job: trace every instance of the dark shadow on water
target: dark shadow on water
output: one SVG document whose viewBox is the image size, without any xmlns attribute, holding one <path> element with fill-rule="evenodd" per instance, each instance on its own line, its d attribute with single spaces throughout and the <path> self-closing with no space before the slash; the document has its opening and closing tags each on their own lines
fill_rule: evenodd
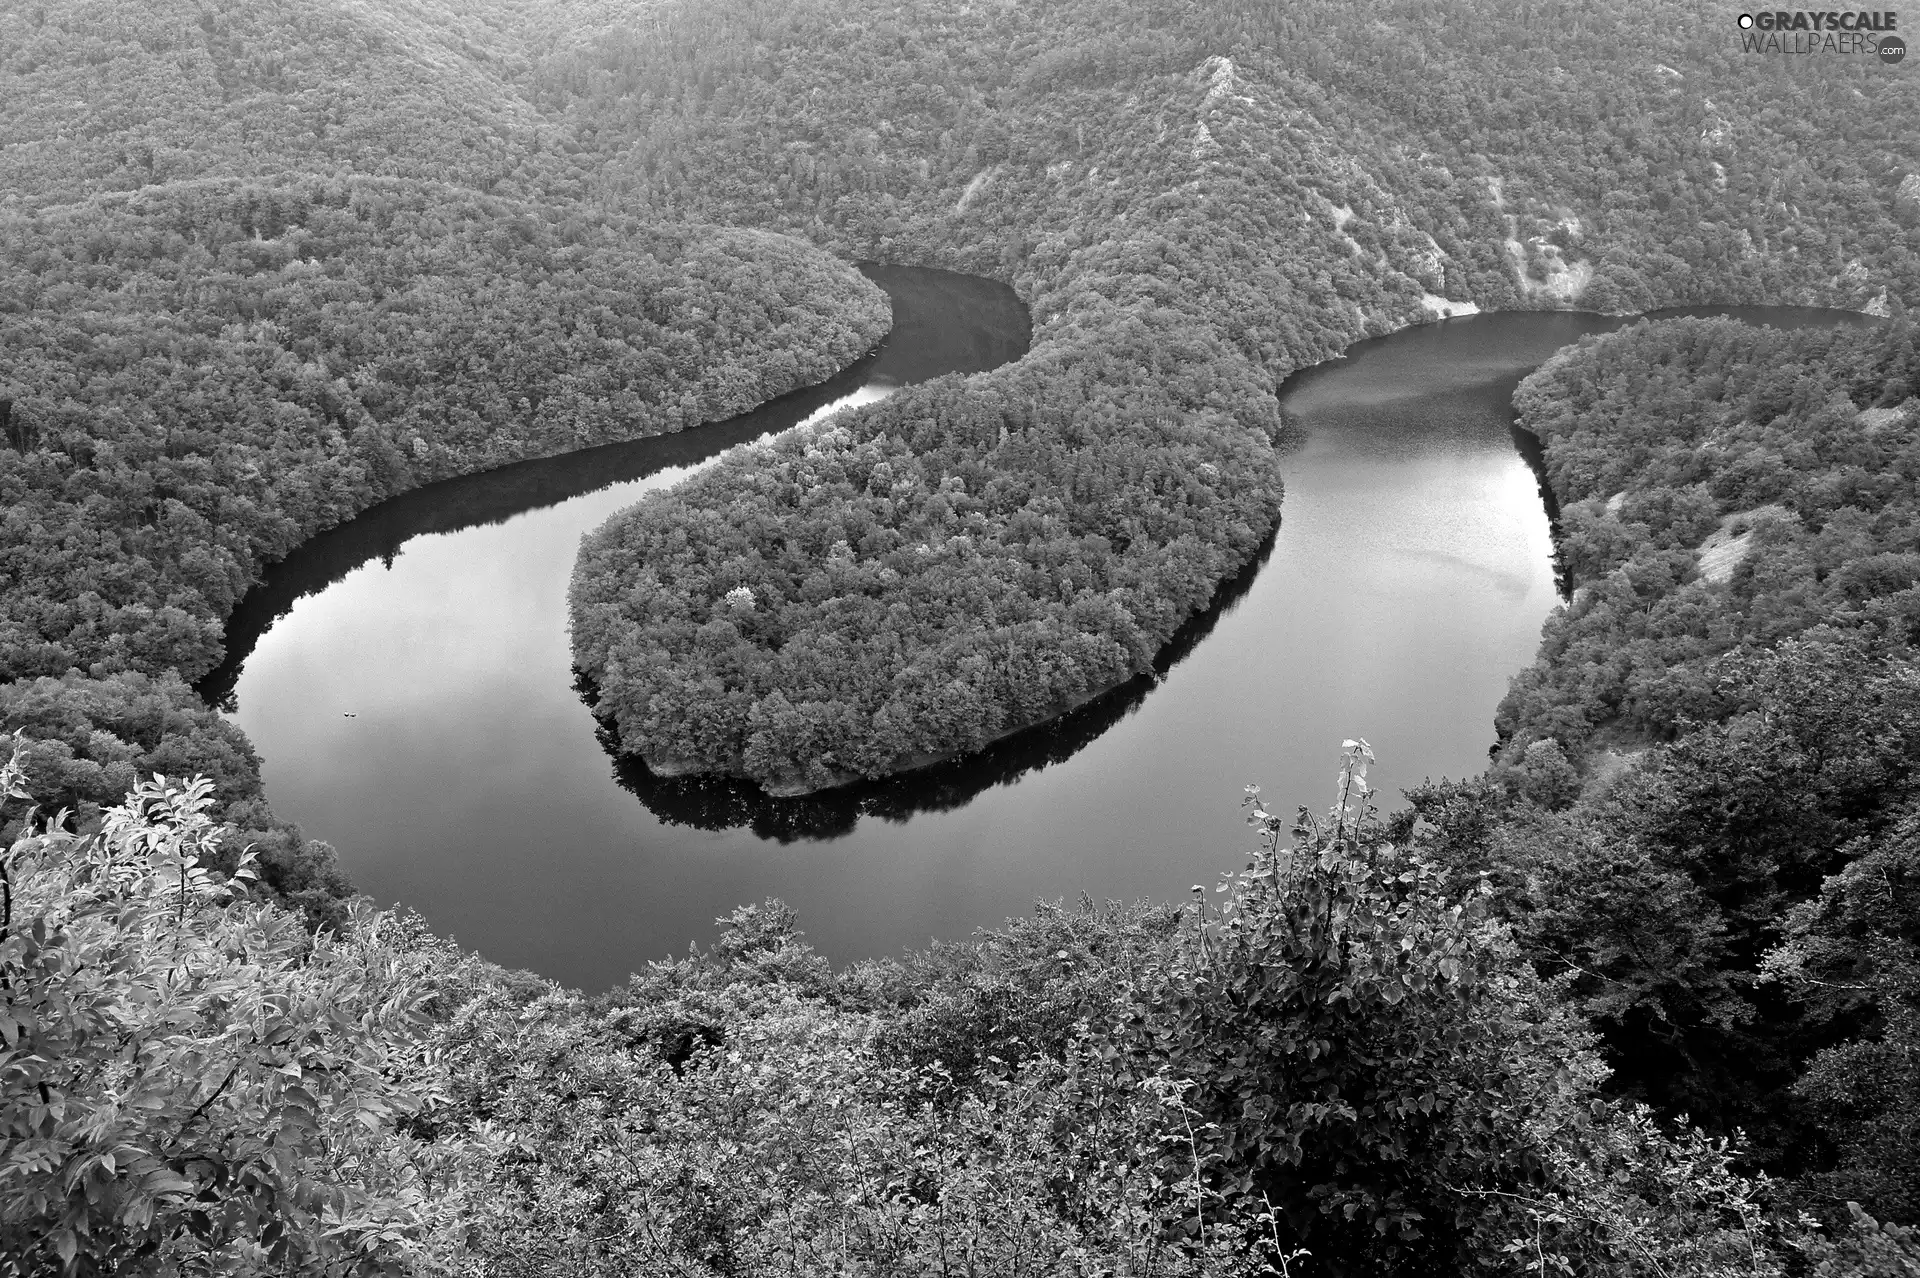
<svg viewBox="0 0 1920 1278">
<path fill-rule="evenodd" d="M 1188 620 L 1156 654 L 1152 673 L 1140 675 L 1061 717 L 1014 734 L 981 751 L 901 775 L 797 797 L 772 797 L 754 782 L 727 777 L 656 777 L 638 757 L 620 754 L 617 732 L 603 721 L 596 732 L 613 763 L 615 780 L 665 823 L 713 831 L 749 827 L 756 836 L 781 843 L 832 839 L 851 833 L 864 816 L 903 824 L 916 815 L 958 809 L 993 787 L 1013 784 L 1030 773 L 1068 761 L 1139 707 L 1155 685 L 1192 652 L 1249 591 L 1272 553 L 1280 529 L 1277 524 L 1242 571 L 1218 588 L 1208 607 Z M 576 688 L 590 708 L 599 697 L 590 680 L 576 671 Z"/>
<path fill-rule="evenodd" d="M 1017 733 L 976 753 L 901 775 L 797 797 L 772 797 L 756 784 L 736 777 L 656 777 L 638 757 L 621 755 L 616 731 L 604 722 L 598 727 L 599 742 L 613 760 L 615 779 L 666 823 L 713 831 L 747 827 L 758 837 L 783 843 L 833 839 L 851 833 L 864 816 L 902 823 L 916 815 L 958 809 L 993 787 L 1012 784 L 1030 773 L 1067 761 L 1137 709 L 1162 676 L 1187 657 L 1249 590 L 1270 555 L 1278 533 L 1277 525 L 1246 569 L 1220 587 L 1209 607 L 1189 620 L 1155 658 L 1153 675 L 1141 675 L 1060 718 Z M 1510 400 L 1520 381 L 1558 348 L 1585 335 L 1613 330 L 1638 319 L 1573 312 L 1523 313 L 1450 321 L 1358 343 L 1342 358 L 1299 371 L 1279 388 L 1281 429 L 1274 445 L 1285 453 L 1300 447 L 1318 422 L 1340 415 L 1377 416 L 1377 406 L 1336 401 L 1301 409 L 1301 392 L 1353 369 L 1355 358 L 1376 350 L 1438 342 L 1438 350 L 1422 354 L 1421 384 L 1395 396 L 1396 387 L 1366 386 L 1360 395 L 1434 398 L 1433 379 L 1443 380 L 1440 393 L 1496 402 L 1508 420 L 1511 443 L 1532 472 L 1554 536 L 1556 585 L 1564 599 L 1571 589 L 1558 555 L 1559 503 L 1546 474 L 1543 442 L 1517 424 Z M 1795 326 L 1834 321 L 1834 311 L 1787 308 L 1697 307 L 1657 313 L 1654 318 L 1723 316 Z M 1492 324 L 1509 328 L 1511 343 L 1488 353 L 1471 345 Z M 575 685 L 589 708 L 597 702 L 597 690 L 581 675 Z M 1403 451 L 1409 441 L 1397 438 L 1382 445 Z"/>
<path fill-rule="evenodd" d="M 1544 445 L 1538 436 L 1518 424 L 1517 418 L 1508 425 L 1513 445 L 1535 479 L 1538 494 L 1548 520 L 1553 549 L 1555 588 L 1562 601 L 1570 600 L 1572 586 L 1561 550 L 1560 506 L 1546 471 Z"/>
<path fill-rule="evenodd" d="M 377 558 L 387 562 L 413 537 L 492 524 L 619 483 L 641 479 L 669 468 L 695 464 L 764 434 L 797 424 L 813 411 L 862 387 L 871 377 L 879 356 L 876 350 L 830 380 L 792 393 L 741 416 L 677 433 L 577 451 L 429 484 L 378 504 L 348 522 L 309 539 L 265 572 L 263 581 L 242 597 L 227 623 L 225 661 L 194 686 L 203 700 L 229 713 L 243 665 L 262 636 L 303 597 L 315 594 Z"/>
<path fill-rule="evenodd" d="M 517 463 L 424 486 L 378 504 L 348 522 L 314 536 L 264 572 L 262 581 L 243 596 L 227 621 L 224 661 L 194 686 L 206 703 L 231 714 L 242 668 L 262 636 L 302 598 L 317 593 L 377 558 L 388 563 L 412 537 L 496 523 L 619 483 L 702 462 L 731 447 L 798 424 L 815 411 L 875 380 L 903 386 L 944 374 L 980 372 L 1021 357 L 1029 347 L 1030 322 L 1024 306 L 1002 285 L 973 277 L 926 269 L 863 264 L 859 268 L 890 295 L 895 325 L 880 346 L 830 380 L 791 393 L 740 416 L 680 432 Z"/>
<path fill-rule="evenodd" d="M 316 593 L 376 558 L 390 561 L 409 538 L 494 523 L 603 488 L 708 459 L 730 447 L 788 427 L 873 379 L 907 385 L 943 374 L 984 371 L 1018 358 L 1028 350 L 1030 323 L 1025 308 L 1003 284 L 945 272 L 862 264 L 861 269 L 891 295 L 895 325 L 882 347 L 826 383 L 795 392 L 742 416 L 679 433 L 529 461 L 425 486 L 373 507 L 348 523 L 313 537 L 264 573 L 262 582 L 244 595 L 226 626 L 226 660 L 195 686 L 204 700 L 230 712 L 242 667 L 262 636 L 303 597 Z M 622 757 L 609 729 L 601 727 L 601 744 L 614 759 L 615 779 L 665 822 L 716 831 L 742 827 L 779 842 L 829 839 L 849 833 L 864 816 L 895 822 L 964 806 L 980 794 L 1071 758 L 1135 710 L 1162 676 L 1187 657 L 1251 588 L 1276 543 L 1277 524 L 1246 568 L 1219 588 L 1209 606 L 1186 623 L 1157 655 L 1152 669 L 1054 721 L 1017 733 L 975 754 L 895 777 L 797 798 L 772 798 L 756 785 L 731 778 L 655 778 L 638 759 Z M 1463 393 L 1496 384 L 1503 405 L 1521 378 L 1562 343 L 1632 322 L 1614 317 L 1549 313 L 1450 321 L 1430 332 L 1461 343 L 1493 323 L 1510 326 L 1515 340 L 1494 357 L 1460 358 L 1449 376 Z M 1430 341 L 1411 331 L 1355 345 L 1345 359 L 1299 372 L 1280 389 L 1282 430 L 1276 446 L 1291 451 L 1312 430 L 1316 412 L 1300 410 L 1293 396 L 1322 379 L 1334 376 L 1365 348 Z M 1658 314 L 1711 314 L 1790 326 L 1834 321 L 1834 311 L 1717 307 Z M 1536 476 L 1543 505 L 1557 532 L 1559 505 L 1544 472 L 1541 440 L 1513 424 L 1512 443 Z M 1456 353 L 1443 341 L 1428 362 L 1446 372 Z M 597 698 L 591 686 L 578 687 L 590 707 Z M 1570 583 L 1555 569 L 1563 597 Z"/>
</svg>

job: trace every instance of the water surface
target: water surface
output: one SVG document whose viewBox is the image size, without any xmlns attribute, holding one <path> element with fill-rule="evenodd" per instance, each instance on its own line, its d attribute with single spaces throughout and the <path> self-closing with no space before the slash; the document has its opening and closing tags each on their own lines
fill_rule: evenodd
<svg viewBox="0 0 1920 1278">
<path fill-rule="evenodd" d="M 1283 520 L 1264 557 L 1162 655 L 1158 671 L 1059 723 L 922 775 L 809 799 L 773 802 L 737 784 L 659 782 L 604 752 L 571 677 L 564 597 L 580 535 L 645 491 L 677 481 L 703 452 L 924 376 L 989 367 L 1025 350 L 1025 313 L 1000 286 L 934 272 L 876 271 L 894 297 L 898 327 L 886 350 L 832 386 L 751 421 L 497 472 L 414 493 L 302 548 L 235 616 L 235 663 L 206 686 L 227 702 L 266 760 L 266 787 L 276 810 L 337 847 L 356 883 L 383 903 L 400 901 L 489 958 L 595 989 L 713 932 L 712 920 L 738 904 L 777 895 L 796 907 L 811 941 L 840 962 L 962 936 L 1050 898 L 1174 898 L 1240 864 L 1250 846 L 1238 800 L 1246 783 L 1261 783 L 1270 805 L 1330 804 L 1341 738 L 1369 738 L 1383 792 L 1484 767 L 1494 708 L 1557 600 L 1547 512 L 1512 428 L 1511 393 L 1519 378 L 1567 341 L 1623 322 L 1584 314 L 1510 314 L 1451 320 L 1356 345 L 1346 358 L 1294 377 L 1282 399 L 1306 434 L 1286 460 Z M 1830 322 L 1833 312 L 1734 311 L 1778 322 Z"/>
</svg>

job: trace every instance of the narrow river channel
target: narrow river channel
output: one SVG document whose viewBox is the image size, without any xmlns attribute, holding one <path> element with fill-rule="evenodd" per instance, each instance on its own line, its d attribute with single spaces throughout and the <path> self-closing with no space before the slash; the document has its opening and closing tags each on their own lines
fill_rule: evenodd
<svg viewBox="0 0 1920 1278">
<path fill-rule="evenodd" d="M 511 468 L 414 492 L 304 546 L 242 605 L 230 629 L 236 660 L 202 688 L 227 706 L 265 758 L 267 790 L 276 810 L 337 847 L 356 883 L 382 903 L 400 901 L 491 959 L 594 990 L 712 933 L 714 917 L 770 895 L 795 905 L 810 939 L 837 962 L 962 937 L 1049 898 L 1172 898 L 1241 864 L 1250 845 L 1238 799 L 1250 781 L 1277 804 L 1329 804 L 1341 738 L 1363 735 L 1377 748 L 1382 793 L 1485 766 L 1494 708 L 1556 602 L 1548 516 L 1512 429 L 1511 393 L 1519 378 L 1568 341 L 1627 321 L 1574 313 L 1492 315 L 1452 320 L 1356 344 L 1345 359 L 1296 375 L 1282 397 L 1306 436 L 1287 460 L 1283 522 L 1266 555 L 1163 655 L 1160 670 L 1052 727 L 1012 739 L 984 755 L 881 786 L 775 803 L 738 786 L 656 783 L 611 760 L 572 684 L 564 598 L 580 535 L 647 491 L 672 484 L 717 449 L 941 373 L 979 371 L 1025 352 L 1026 313 L 1002 286 L 943 273 L 881 267 L 871 272 L 894 297 L 897 327 L 884 352 L 831 384 L 739 420 L 664 439 Z M 1750 308 L 1720 312 L 1774 324 L 1832 322 L 1836 313 Z"/>
</svg>

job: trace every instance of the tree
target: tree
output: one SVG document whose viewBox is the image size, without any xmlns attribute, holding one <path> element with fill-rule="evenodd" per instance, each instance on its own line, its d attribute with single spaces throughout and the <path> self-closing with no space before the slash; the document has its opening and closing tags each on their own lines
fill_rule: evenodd
<svg viewBox="0 0 1920 1278">
<path fill-rule="evenodd" d="M 0 869 L 0 1251 L 11 1274 L 111 1275 L 242 1272 L 266 1265 L 286 1274 L 402 1273 L 441 1249 L 475 1143 L 429 1142 L 400 1131 L 430 1115 L 437 1101 L 437 1062 L 422 1050 L 420 1011 L 435 950 L 402 920 L 358 907 L 345 936 L 310 936 L 293 913 L 244 900 L 250 857 L 224 882 L 206 868 L 218 837 L 207 780 L 174 783 L 156 775 L 108 813 L 98 836 L 63 835 L 58 817 L 13 843 Z M 0 786 L 8 800 L 28 799 L 15 759 L 0 767 Z"/>
<path fill-rule="evenodd" d="M 1405 1272 L 1466 1262 L 1476 1250 L 1496 1245 L 1510 1214 L 1460 1192 L 1510 1190 L 1537 1175 L 1540 1157 L 1519 1121 L 1535 1106 L 1559 1099 L 1550 1060 L 1582 1048 L 1568 1025 L 1556 1019 L 1497 930 L 1486 924 L 1481 894 L 1450 900 L 1439 867 L 1387 841 L 1368 813 L 1366 743 L 1348 741 L 1339 802 L 1325 823 L 1301 810 L 1292 849 L 1280 848 L 1282 825 L 1250 786 L 1248 802 L 1263 845 L 1247 870 L 1220 886 L 1230 894 L 1214 917 L 1202 891 L 1184 943 L 1138 985 L 1130 1035 L 1137 1055 L 1171 1077 L 1190 1079 L 1198 1136 L 1185 1176 L 1210 1181 L 1227 1202 L 1269 1202 L 1331 1272 Z"/>
<path fill-rule="evenodd" d="M 1795 1085 L 1795 1092 L 1813 1104 L 1840 1150 L 1834 1168 L 1809 1177 L 1807 1186 L 1821 1208 L 1835 1217 L 1840 1203 L 1858 1202 L 1875 1216 L 1910 1221 L 1920 1217 L 1920 1074 L 1913 1065 L 1920 1052 L 1920 805 L 1910 805 L 1894 831 L 1870 844 L 1824 884 L 1819 898 L 1796 907 L 1787 917 L 1787 941 L 1768 954 L 1763 970 L 1807 1005 L 1811 1019 L 1865 1028 L 1861 1034 L 1819 1051 Z"/>
</svg>

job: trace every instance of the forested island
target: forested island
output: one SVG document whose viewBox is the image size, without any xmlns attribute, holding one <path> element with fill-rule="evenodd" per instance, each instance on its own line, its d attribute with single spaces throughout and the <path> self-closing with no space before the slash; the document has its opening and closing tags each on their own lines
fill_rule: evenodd
<svg viewBox="0 0 1920 1278">
<path fill-rule="evenodd" d="M 25 1273 L 1887 1274 L 1920 1272 L 1915 1038 L 1920 996 L 1914 492 L 1920 204 L 1913 79 L 1870 60 L 1745 58 L 1725 17 L 1670 0 L 1632 6 L 1451 0 L 1163 9 L 1128 0 L 1003 4 L 269 4 L 50 2 L 0 12 L 0 598 L 0 729 L 17 734 L 0 813 L 0 1267 Z M 1364 742 L 1342 746 L 1338 790 L 1285 819 L 1249 793 L 1249 840 L 1189 905 L 1047 907 L 972 942 L 832 969 L 776 901 L 740 908 L 716 945 L 592 996 L 497 967 L 354 895 L 329 852 L 272 814 L 247 740 L 193 695 L 238 595 L 305 538 L 426 480 L 712 420 L 829 375 L 883 336 L 887 308 L 847 258 L 944 265 L 1011 281 L 1034 314 L 1032 354 L 993 373 L 938 381 L 739 456 L 614 519 L 582 549 L 574 637 L 624 748 L 663 770 L 720 772 L 803 791 L 969 749 L 1135 675 L 1261 546 L 1282 510 L 1276 385 L 1355 340 L 1458 309 L 1782 301 L 1871 311 L 1889 322 L 1865 337 L 1693 321 L 1639 325 L 1558 355 L 1516 397 L 1556 497 L 1571 598 L 1499 714 L 1493 767 L 1373 810 Z"/>
</svg>

